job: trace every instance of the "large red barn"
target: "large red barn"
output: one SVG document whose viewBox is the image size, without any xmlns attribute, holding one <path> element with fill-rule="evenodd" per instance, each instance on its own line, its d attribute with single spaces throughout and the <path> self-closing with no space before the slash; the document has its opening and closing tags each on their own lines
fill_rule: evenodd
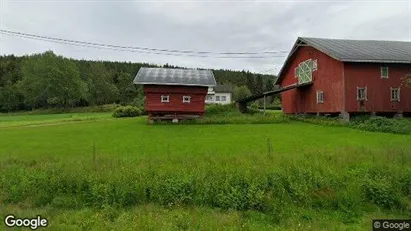
<svg viewBox="0 0 411 231">
<path fill-rule="evenodd" d="M 366 112 L 376 114 L 396 115 L 411 114 L 411 86 L 407 86 L 407 78 L 411 78 L 411 42 L 391 41 L 323 39 L 317 38 L 298 38 L 279 73 L 276 84 L 284 87 L 294 84 L 313 83 L 283 92 L 281 96 L 284 113 L 289 114 L 301 113 L 334 114 L 341 114 L 344 118 L 349 119 L 350 114 L 362 113 Z"/>
<path fill-rule="evenodd" d="M 209 87 L 214 87 L 216 83 L 214 76 L 211 70 L 186 69 L 164 68 L 151 68 L 141 67 L 134 80 L 134 83 L 143 85 L 145 96 L 145 109 L 148 113 L 150 120 L 163 119 L 173 119 L 173 121 L 178 121 L 178 119 L 193 118 L 201 117 L 205 111 L 205 99 Z"/>
</svg>

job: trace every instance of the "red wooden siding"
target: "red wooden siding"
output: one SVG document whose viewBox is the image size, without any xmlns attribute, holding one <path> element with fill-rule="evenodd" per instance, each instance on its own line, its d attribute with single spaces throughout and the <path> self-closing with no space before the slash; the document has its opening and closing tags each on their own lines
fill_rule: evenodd
<svg viewBox="0 0 411 231">
<path fill-rule="evenodd" d="M 281 95 L 282 99 L 283 111 L 288 114 L 293 113 L 331 113 L 343 111 L 344 102 L 343 97 L 343 80 L 342 76 L 343 70 L 343 63 L 334 59 L 312 47 L 300 47 L 291 58 L 283 71 L 280 86 L 283 87 L 292 84 L 297 83 L 297 79 L 295 76 L 295 68 L 302 62 L 308 59 L 317 60 L 318 67 L 316 71 L 313 72 L 313 85 L 299 88 L 284 92 Z M 317 104 L 316 91 L 324 91 L 324 103 Z"/>
<path fill-rule="evenodd" d="M 346 96 L 346 107 L 348 112 L 357 112 L 361 111 L 359 103 L 357 100 L 357 87 L 367 87 L 367 101 L 364 102 L 363 109 L 367 112 L 411 112 L 411 88 L 401 87 L 400 92 L 400 102 L 391 102 L 391 93 L 390 88 L 396 88 L 401 86 L 401 78 L 405 76 L 407 73 L 411 73 L 411 64 L 388 64 L 366 63 L 345 63 L 344 68 Z M 381 66 L 387 66 L 389 69 L 389 75 L 388 79 L 382 79 L 380 69 Z"/>
<path fill-rule="evenodd" d="M 196 113 L 200 114 L 204 113 L 205 109 L 205 99 L 208 89 L 207 87 L 189 86 L 177 86 L 155 85 L 145 85 L 144 90 L 146 98 L 145 101 L 145 110 L 150 113 L 156 112 L 161 113 Z M 169 102 L 161 102 L 161 95 L 169 95 Z M 190 103 L 183 103 L 183 96 L 191 96 Z"/>
</svg>

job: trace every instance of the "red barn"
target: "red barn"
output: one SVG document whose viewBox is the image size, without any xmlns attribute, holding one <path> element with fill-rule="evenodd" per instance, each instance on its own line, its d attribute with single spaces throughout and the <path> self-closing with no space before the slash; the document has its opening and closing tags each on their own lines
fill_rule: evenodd
<svg viewBox="0 0 411 231">
<path fill-rule="evenodd" d="M 343 118 L 348 119 L 350 114 L 362 113 L 366 112 L 374 114 L 396 115 L 411 114 L 411 87 L 409 81 L 411 74 L 411 42 L 363 40 L 346 40 L 311 38 L 298 38 L 278 75 L 277 84 L 284 87 L 294 84 L 300 84 L 313 83 L 283 92 L 281 96 L 282 100 L 283 111 L 288 114 L 300 113 L 335 114 L 340 114 Z"/>
<path fill-rule="evenodd" d="M 145 95 L 145 110 L 148 112 L 150 120 L 165 119 L 173 119 L 174 122 L 178 122 L 178 119 L 193 118 L 201 117 L 205 111 L 205 98 L 209 87 L 214 87 L 216 83 L 214 76 L 211 70 L 183 69 L 161 68 L 150 68 L 142 67 L 138 72 L 133 82 L 136 84 L 142 84 Z"/>
</svg>

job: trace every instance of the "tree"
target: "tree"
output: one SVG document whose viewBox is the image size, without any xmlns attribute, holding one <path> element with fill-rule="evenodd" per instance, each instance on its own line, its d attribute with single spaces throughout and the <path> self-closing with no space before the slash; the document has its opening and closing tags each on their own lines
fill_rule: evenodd
<svg viewBox="0 0 411 231">
<path fill-rule="evenodd" d="M 256 76 L 255 87 L 255 92 L 253 93 L 258 94 L 260 94 L 264 92 L 265 88 L 263 79 L 262 75 L 257 74 L 259 75 Z"/>
<path fill-rule="evenodd" d="M 18 87 L 24 96 L 26 103 L 33 108 L 40 106 L 45 106 L 49 105 L 66 107 L 73 106 L 83 97 L 86 90 L 85 83 L 81 80 L 79 70 L 73 61 L 56 55 L 50 51 L 46 52 L 24 60 L 22 69 L 23 79 L 18 83 Z"/>
<path fill-rule="evenodd" d="M 87 74 L 87 81 L 88 89 L 87 100 L 90 104 L 95 105 L 99 105 L 117 102 L 119 97 L 119 92 L 118 88 L 114 85 L 113 81 L 109 72 L 105 67 L 103 63 L 99 62 L 91 64 Z"/>
<path fill-rule="evenodd" d="M 133 82 L 133 76 L 130 75 L 124 72 L 121 72 L 118 76 L 118 84 L 117 84 L 119 91 L 119 99 L 121 104 L 128 104 L 132 103 L 135 98 L 141 96 L 138 94 L 137 87 Z"/>
<path fill-rule="evenodd" d="M 234 87 L 233 97 L 236 102 L 237 100 L 245 98 L 252 95 L 250 91 L 247 86 L 243 85 L 245 86 Z"/>
<path fill-rule="evenodd" d="M 411 87 L 411 73 L 409 73 L 405 75 L 402 79 L 402 85 L 406 87 Z"/>
<path fill-rule="evenodd" d="M 254 75 L 250 72 L 246 72 L 246 77 L 247 87 L 254 95 L 256 92 L 256 85 Z"/>
<path fill-rule="evenodd" d="M 18 90 L 16 86 L 17 85 L 12 85 L 10 81 L 9 83 L 8 83 L 2 87 L 0 87 L 0 110 L 9 112 L 14 110 L 18 108 L 23 102 L 23 97 Z"/>
</svg>

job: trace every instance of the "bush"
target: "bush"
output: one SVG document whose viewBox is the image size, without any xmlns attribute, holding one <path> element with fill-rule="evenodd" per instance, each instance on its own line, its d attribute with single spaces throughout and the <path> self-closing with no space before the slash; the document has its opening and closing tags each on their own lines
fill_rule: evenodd
<svg viewBox="0 0 411 231">
<path fill-rule="evenodd" d="M 382 117 L 366 117 L 361 117 L 355 118 L 350 122 L 349 126 L 359 129 L 368 131 L 379 132 L 384 132 L 402 134 L 407 134 L 411 132 L 411 123 L 403 119 L 393 119 Z"/>
<path fill-rule="evenodd" d="M 118 118 L 121 117 L 133 117 L 140 116 L 144 113 L 137 107 L 133 106 L 120 106 L 114 111 L 113 116 L 114 117 Z"/>
<path fill-rule="evenodd" d="M 338 118 L 324 117 L 320 117 L 309 115 L 300 115 L 296 116 L 289 116 L 291 119 L 310 123 L 322 125 L 335 126 L 346 126 L 357 129 L 366 131 L 377 132 L 382 132 L 400 134 L 407 134 L 411 133 L 411 122 L 404 119 L 395 119 L 383 117 L 379 117 L 373 116 L 374 117 L 366 116 L 361 116 L 353 117 L 347 125 L 342 124 Z"/>
</svg>

